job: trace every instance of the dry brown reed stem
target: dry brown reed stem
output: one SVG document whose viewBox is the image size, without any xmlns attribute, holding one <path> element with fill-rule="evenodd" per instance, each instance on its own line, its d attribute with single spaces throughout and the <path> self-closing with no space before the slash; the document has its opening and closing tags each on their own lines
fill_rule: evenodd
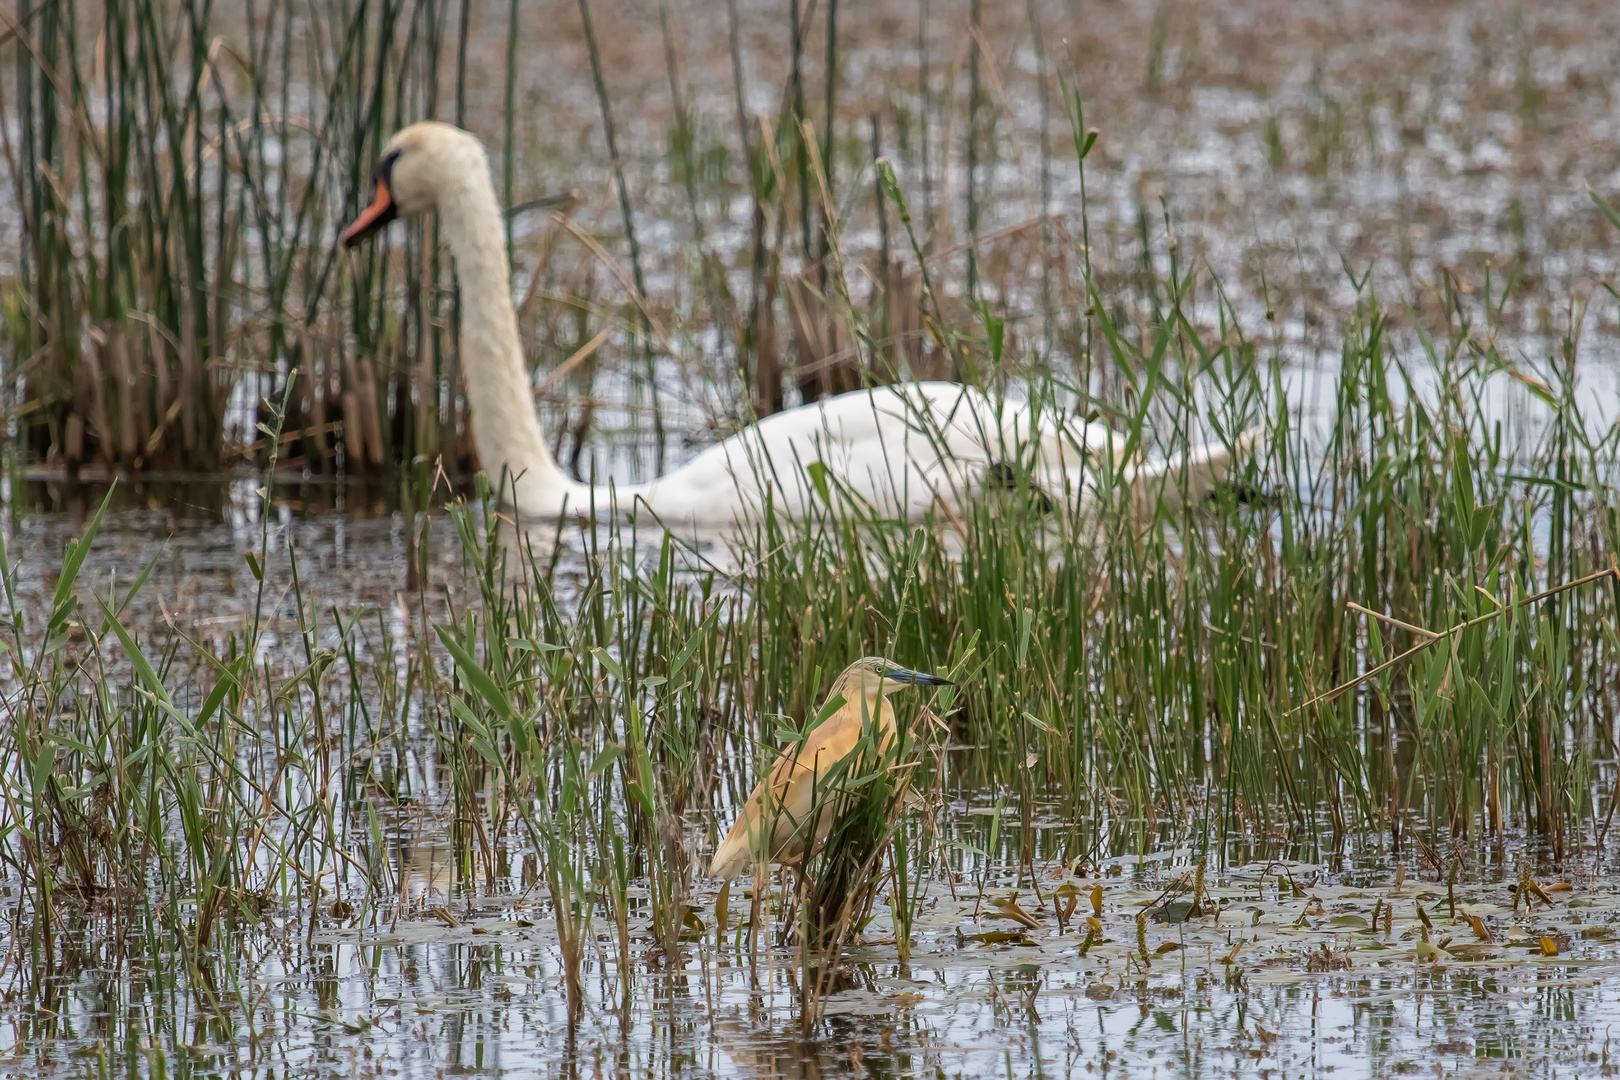
<svg viewBox="0 0 1620 1080">
<path fill-rule="evenodd" d="M 859 327 L 847 299 L 847 275 L 839 241 L 839 229 L 832 200 L 831 184 L 813 123 L 807 119 L 800 122 L 801 148 L 817 190 L 817 203 L 821 220 L 819 249 L 814 258 L 817 287 L 815 293 L 805 290 L 806 275 L 801 275 L 794 301 L 813 363 L 799 365 L 796 373 L 807 398 L 857 388 L 860 378 L 859 364 L 851 365 L 839 358 L 837 323 L 843 322 L 843 335 L 850 343 L 850 350 L 858 350 Z"/>
<path fill-rule="evenodd" d="M 978 178 L 980 163 L 980 110 L 982 98 L 981 71 L 981 36 L 978 31 L 981 17 L 981 0 L 969 0 L 969 82 L 968 133 L 966 145 L 966 224 L 969 246 L 966 270 L 965 295 L 970 304 L 980 292 L 976 247 L 980 209 Z"/>
<path fill-rule="evenodd" d="M 1346 601 L 1346 608 L 1360 612 L 1380 621 L 1404 630 L 1426 639 L 1436 639 L 1442 635 L 1373 610 L 1352 601 Z"/>
<path fill-rule="evenodd" d="M 990 99 L 1003 115 L 1012 115 L 1014 107 L 995 57 L 994 48 L 980 26 L 972 26 L 969 31 L 979 47 L 979 54 L 983 62 Z M 1016 126 L 1011 126 L 1005 131 L 1015 166 L 1020 175 L 1027 175 L 1026 164 L 1026 155 L 1022 138 Z M 1025 211 L 1029 212 L 1029 191 L 1021 187 L 1017 194 L 1020 201 L 1024 203 Z M 979 235 L 978 241 L 988 240 L 988 235 Z"/>
<path fill-rule="evenodd" d="M 1468 620 L 1438 633 L 1411 626 L 1414 632 L 1429 635 L 1425 640 L 1392 658 L 1333 688 L 1308 700 L 1283 714 L 1291 716 L 1312 706 L 1332 700 L 1369 679 L 1428 649 L 1440 641 L 1453 638 L 1468 629 L 1494 620 L 1513 611 L 1538 603 L 1551 597 L 1606 578 L 1620 581 L 1620 568 L 1611 567 L 1566 583 Z"/>
<path fill-rule="evenodd" d="M 955 88 L 958 84 L 961 67 L 966 61 L 974 38 L 965 33 L 952 57 L 945 84 L 947 88 L 939 157 L 942 162 L 937 220 L 928 220 L 924 224 L 928 231 L 920 246 L 925 250 L 936 240 L 949 244 L 954 234 L 951 206 L 954 190 L 953 180 L 954 170 L 950 168 L 957 110 Z"/>
<path fill-rule="evenodd" d="M 546 375 L 534 392 L 536 398 L 544 398 L 549 394 L 553 386 L 562 380 L 576 367 L 594 354 L 599 347 L 608 340 L 614 331 L 613 326 L 602 330 Z"/>
<path fill-rule="evenodd" d="M 606 250 L 587 232 L 570 219 L 554 211 L 551 215 L 553 222 L 565 228 L 590 249 L 593 253 L 630 295 L 632 302 L 646 320 L 657 346 L 686 369 L 686 358 L 670 338 L 662 323 L 651 310 L 643 293 Z"/>
<path fill-rule="evenodd" d="M 979 236 L 978 243 L 983 243 L 1016 235 L 1034 226 L 1062 220 L 1066 215 L 1061 212 L 1051 212 L 1037 215 Z M 972 245 L 964 243 L 936 252 L 925 252 L 923 260 L 932 266 L 956 255 L 965 253 Z"/>
</svg>

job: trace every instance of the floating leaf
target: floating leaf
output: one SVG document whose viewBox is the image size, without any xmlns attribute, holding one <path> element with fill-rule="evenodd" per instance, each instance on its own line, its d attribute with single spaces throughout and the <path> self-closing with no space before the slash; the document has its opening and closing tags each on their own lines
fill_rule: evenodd
<svg viewBox="0 0 1620 1080">
<path fill-rule="evenodd" d="M 1173 903 L 1168 903 L 1155 910 L 1151 917 L 1154 922 L 1165 923 L 1173 925 L 1184 923 L 1193 911 L 1193 907 L 1190 902 L 1180 901 Z"/>
<path fill-rule="evenodd" d="M 988 918 L 1004 918 L 1014 920 L 1031 929 L 1035 929 L 1040 926 L 1039 922 L 1021 908 L 1017 901 L 1017 894 L 993 901 L 993 904 L 998 910 L 989 914 Z"/>
<path fill-rule="evenodd" d="M 963 936 L 962 940 L 992 945 L 1005 944 L 1034 945 L 1034 943 L 1024 931 L 988 931 L 981 933 Z"/>
<path fill-rule="evenodd" d="M 1482 942 L 1457 944 L 1446 951 L 1456 958 L 1464 960 L 1481 960 L 1498 953 L 1495 945 Z"/>
</svg>

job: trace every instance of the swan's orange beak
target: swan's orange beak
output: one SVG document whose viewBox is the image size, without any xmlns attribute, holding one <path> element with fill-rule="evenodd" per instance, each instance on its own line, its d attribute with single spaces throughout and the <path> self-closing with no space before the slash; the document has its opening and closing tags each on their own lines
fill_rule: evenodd
<svg viewBox="0 0 1620 1080">
<path fill-rule="evenodd" d="M 339 236 L 344 246 L 352 248 L 382 229 L 397 216 L 397 209 L 391 194 L 387 177 L 380 175 L 375 180 L 373 201 Z"/>
</svg>

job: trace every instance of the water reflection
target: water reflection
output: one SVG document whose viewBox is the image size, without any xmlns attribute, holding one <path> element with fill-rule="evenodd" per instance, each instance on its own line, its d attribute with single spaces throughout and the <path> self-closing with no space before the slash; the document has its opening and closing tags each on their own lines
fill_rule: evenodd
<svg viewBox="0 0 1620 1080">
<path fill-rule="evenodd" d="M 1387 933 L 1345 945 L 1349 970 L 1318 970 L 1308 961 L 1322 939 L 1327 912 L 1403 895 L 1336 883 L 1313 867 L 1313 898 L 1327 901 L 1320 918 L 1294 920 L 1312 901 L 1287 899 L 1261 868 L 1237 868 L 1214 885 L 1220 918 L 1152 929 L 1152 943 L 1177 946 L 1144 964 L 1134 955 L 1129 911 L 1152 883 L 1109 878 L 1108 943 L 1082 953 L 1080 934 L 1044 926 L 1027 944 L 981 945 L 961 933 L 986 922 L 976 898 L 932 884 L 916 951 L 905 966 L 886 945 L 855 946 L 823 1022 L 801 1035 L 792 952 L 693 941 L 677 964 L 653 963 L 644 943 L 637 946 L 628 1011 L 609 941 L 586 953 L 587 1018 L 570 1059 L 559 959 L 545 904 L 510 878 L 492 893 L 461 882 L 447 846 L 431 839 L 396 846 L 402 901 L 311 929 L 307 913 L 285 911 L 234 920 L 194 975 L 149 961 L 167 947 L 161 939 L 113 944 L 100 937 L 94 904 L 80 908 L 51 992 L 32 1005 L 9 1004 L 0 1033 L 0 1064 L 13 1073 L 252 1075 L 274 1060 L 299 1071 L 340 1069 L 355 1076 L 532 1075 L 818 1077 L 835 1076 L 1273 1076 L 1498 1075 L 1609 1075 L 1607 1027 L 1620 1019 L 1620 961 L 1606 934 L 1567 956 L 1537 959 L 1505 949 L 1479 962 L 1424 963 L 1412 954 L 1408 914 Z M 1607 927 L 1620 908 L 1613 890 L 1595 889 L 1575 897 L 1587 925 Z M 39 946 L 24 915 L 12 940 L 13 964 Z M 1481 885 L 1459 900 L 1486 911 L 1503 890 Z M 882 912 L 865 937 L 879 942 L 892 933 Z"/>
</svg>

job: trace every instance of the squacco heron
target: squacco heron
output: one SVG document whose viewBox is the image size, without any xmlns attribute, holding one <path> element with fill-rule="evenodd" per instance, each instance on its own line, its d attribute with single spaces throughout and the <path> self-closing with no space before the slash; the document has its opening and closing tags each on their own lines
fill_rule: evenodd
<svg viewBox="0 0 1620 1080">
<path fill-rule="evenodd" d="M 788 749 L 778 761 L 767 780 L 760 781 L 711 861 L 710 876 L 729 880 L 751 864 L 756 851 L 768 851 L 768 862 L 798 861 L 827 837 L 838 808 L 827 804 L 815 788 L 855 749 L 868 719 L 878 727 L 881 747 L 887 749 L 895 734 L 894 713 L 885 698 L 907 685 L 941 686 L 954 685 L 949 679 L 895 666 L 881 657 L 865 657 L 850 664 L 832 685 L 828 700 L 841 696 L 843 704 L 812 731 L 801 746 Z"/>
</svg>

